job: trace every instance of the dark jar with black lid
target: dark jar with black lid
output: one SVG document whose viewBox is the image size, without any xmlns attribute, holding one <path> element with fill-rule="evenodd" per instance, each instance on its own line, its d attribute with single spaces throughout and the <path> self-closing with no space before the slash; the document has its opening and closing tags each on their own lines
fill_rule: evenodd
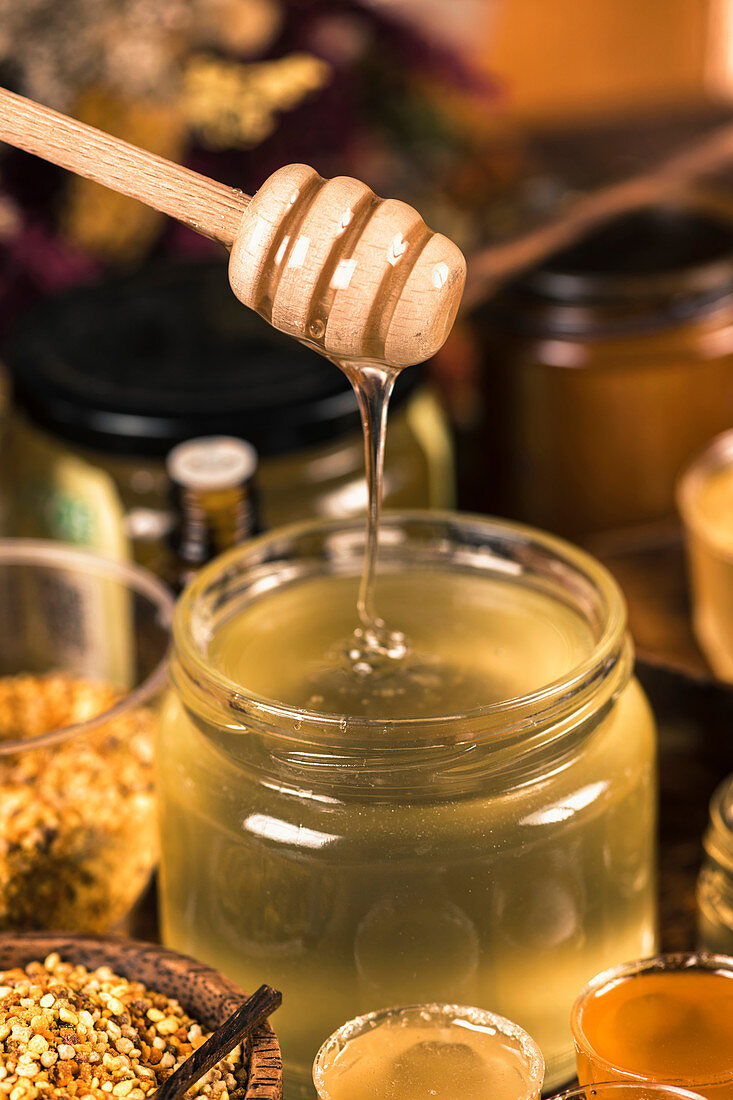
<svg viewBox="0 0 733 1100">
<path fill-rule="evenodd" d="M 168 523 L 165 457 L 173 446 L 197 436 L 224 435 L 247 439 L 259 454 L 258 480 L 262 526 L 268 528 L 305 517 L 355 515 L 365 508 L 364 458 L 359 413 L 349 383 L 334 365 L 271 328 L 232 296 L 223 263 L 163 267 L 51 299 L 25 318 L 0 351 L 12 379 L 15 402 L 6 467 L 12 474 L 11 530 L 17 534 L 59 538 L 146 562 Z M 454 488 L 451 445 L 445 421 L 419 367 L 403 372 L 396 387 L 386 455 L 385 500 L 388 507 L 451 506 Z"/>
<path fill-rule="evenodd" d="M 681 471 L 704 442 L 733 423 L 733 220 L 695 206 L 672 205 L 652 208 L 614 220 L 507 286 L 475 315 L 482 349 L 485 400 L 487 479 L 484 506 L 582 541 L 600 533 L 667 523 L 674 515 L 674 484 Z"/>
</svg>

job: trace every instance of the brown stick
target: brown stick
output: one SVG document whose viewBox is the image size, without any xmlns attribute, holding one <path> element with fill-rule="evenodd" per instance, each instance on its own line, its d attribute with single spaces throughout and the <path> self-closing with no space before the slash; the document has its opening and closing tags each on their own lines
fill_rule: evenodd
<svg viewBox="0 0 733 1100">
<path fill-rule="evenodd" d="M 216 1065 L 258 1025 L 262 1023 L 282 1002 L 282 994 L 267 985 L 263 985 L 253 994 L 161 1085 L 154 1095 L 155 1100 L 180 1100 L 195 1083 Z"/>
<path fill-rule="evenodd" d="M 198 232 L 231 248 L 250 198 L 245 194 L 13 93 L 0 88 L 0 139 L 10 144 L 146 204 L 185 223 Z"/>
<path fill-rule="evenodd" d="M 723 166 L 733 160 L 733 125 L 726 124 L 670 157 L 660 165 L 647 172 L 580 197 L 548 224 L 505 243 L 489 247 L 468 258 L 468 281 L 462 304 L 464 308 L 478 303 L 500 283 L 539 262 L 552 252 L 569 245 L 594 226 L 613 217 L 656 202 L 694 180 Z"/>
</svg>

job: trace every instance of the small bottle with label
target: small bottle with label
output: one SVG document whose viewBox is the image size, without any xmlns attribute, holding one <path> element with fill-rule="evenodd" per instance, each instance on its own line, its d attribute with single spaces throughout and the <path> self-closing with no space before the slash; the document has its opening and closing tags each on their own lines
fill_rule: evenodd
<svg viewBox="0 0 733 1100">
<path fill-rule="evenodd" d="M 247 540 L 260 531 L 255 477 L 257 466 L 257 452 L 249 443 L 233 437 L 212 436 L 192 439 L 178 445 L 169 452 L 166 465 L 169 478 L 173 519 L 167 542 L 167 558 L 164 569 L 168 582 L 179 591 L 200 567 L 221 553 Z"/>
</svg>

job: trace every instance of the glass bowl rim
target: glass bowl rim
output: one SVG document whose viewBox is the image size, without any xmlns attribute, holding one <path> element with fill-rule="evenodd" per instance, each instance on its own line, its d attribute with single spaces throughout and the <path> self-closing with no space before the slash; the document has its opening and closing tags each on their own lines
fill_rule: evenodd
<svg viewBox="0 0 733 1100">
<path fill-rule="evenodd" d="M 116 560 L 74 545 L 47 539 L 10 538 L 0 538 L 0 565 L 21 565 L 60 569 L 67 568 L 116 580 L 157 608 L 157 623 L 169 632 L 172 624 L 175 601 L 173 594 L 164 583 L 151 572 L 140 565 Z M 169 642 L 159 662 L 149 675 L 109 708 L 90 719 L 60 727 L 32 737 L 10 740 L 0 740 L 0 757 L 40 749 L 48 748 L 90 733 L 99 726 L 122 716 L 131 709 L 145 703 L 165 686 L 167 679 L 167 665 L 170 637 Z"/>
<path fill-rule="evenodd" d="M 573 1086 L 553 1095 L 551 1100 L 580 1100 L 583 1096 L 587 1100 L 598 1090 L 616 1092 L 621 1098 L 631 1090 L 638 1094 L 641 1090 L 659 1094 L 660 1098 L 666 1096 L 677 1097 L 681 1100 L 706 1100 L 701 1094 L 691 1089 L 668 1082 L 656 1081 L 620 1080 L 616 1079 Z"/>
</svg>

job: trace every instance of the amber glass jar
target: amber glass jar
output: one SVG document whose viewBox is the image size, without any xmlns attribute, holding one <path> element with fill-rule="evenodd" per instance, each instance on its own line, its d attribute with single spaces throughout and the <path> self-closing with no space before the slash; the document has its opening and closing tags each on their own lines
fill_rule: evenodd
<svg viewBox="0 0 733 1100">
<path fill-rule="evenodd" d="M 574 247 L 556 255 L 505 290 L 476 316 L 483 346 L 487 426 L 487 507 L 582 540 L 597 533 L 666 521 L 674 516 L 674 481 L 695 452 L 710 438 L 733 423 L 733 226 L 710 214 L 669 206 L 618 219 Z"/>
<path fill-rule="evenodd" d="M 173 446 L 197 436 L 226 435 L 246 439 L 258 450 L 261 523 L 266 528 L 310 516 L 338 517 L 360 514 L 366 506 L 362 433 L 356 401 L 346 378 L 331 363 L 274 330 L 232 296 L 224 264 L 164 267 L 129 279 L 80 290 L 49 302 L 27 319 L 0 352 L 12 375 L 16 403 L 10 426 L 10 452 L 16 508 L 10 524 L 14 534 L 57 538 L 154 565 L 165 528 L 168 485 L 164 457 Z M 386 453 L 385 496 L 386 504 L 401 507 L 446 506 L 453 502 L 452 450 L 445 420 L 419 369 L 404 371 L 396 388 Z"/>
</svg>

